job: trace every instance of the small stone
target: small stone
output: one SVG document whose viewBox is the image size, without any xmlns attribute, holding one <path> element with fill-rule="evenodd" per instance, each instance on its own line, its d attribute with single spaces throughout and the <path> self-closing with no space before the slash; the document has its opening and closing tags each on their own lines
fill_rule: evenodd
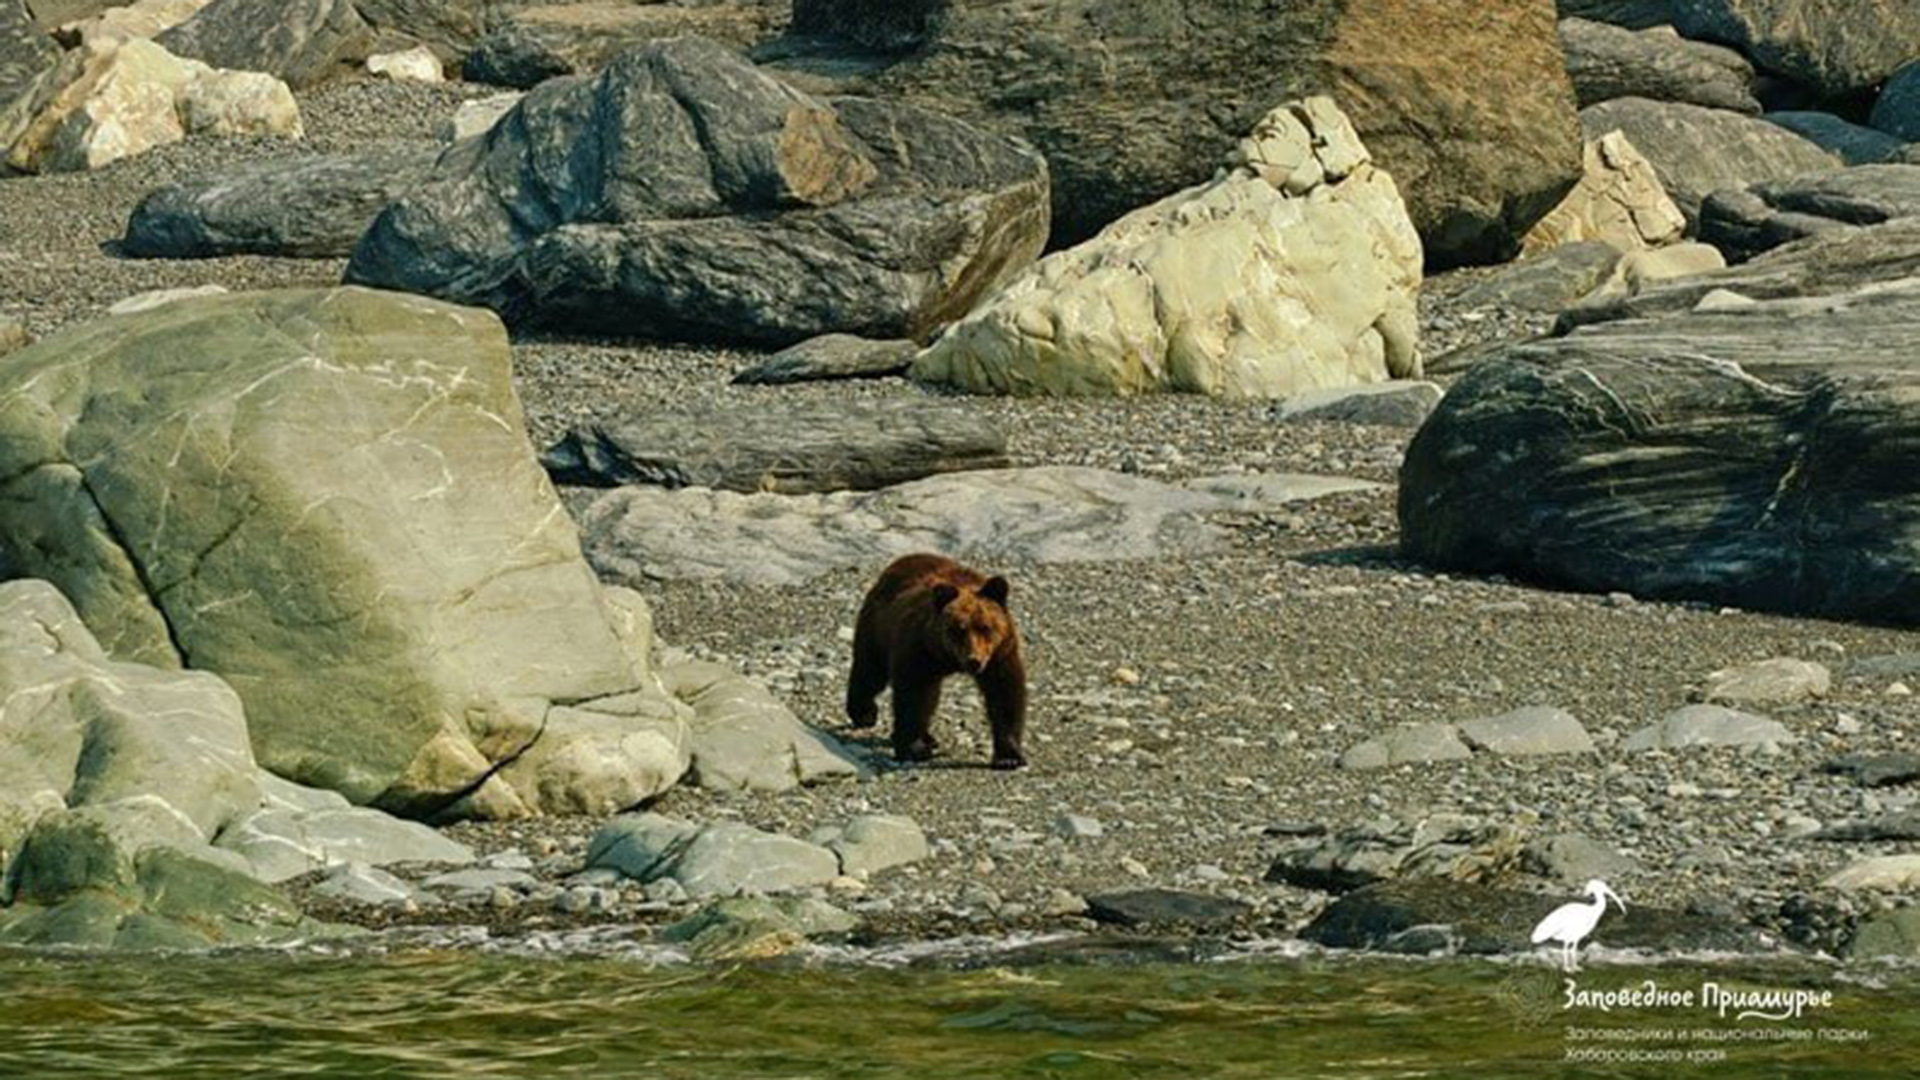
<svg viewBox="0 0 1920 1080">
<path fill-rule="evenodd" d="M 1045 914 L 1055 916 L 1077 916 L 1085 913 L 1088 906 L 1084 898 L 1070 890 L 1056 887 L 1050 891 L 1042 910 Z"/>
<path fill-rule="evenodd" d="M 1730 705 L 1790 703 L 1826 695 L 1831 687 L 1831 674 L 1825 666 L 1818 663 L 1789 658 L 1775 658 L 1715 671 L 1708 676 L 1699 692 L 1699 700 Z"/>
<path fill-rule="evenodd" d="M 1137 685 L 1141 680 L 1141 674 L 1133 668 L 1122 666 L 1114 669 L 1110 675 L 1110 680 L 1117 685 Z"/>
<path fill-rule="evenodd" d="M 1082 839 L 1097 838 L 1104 835 L 1104 827 L 1100 821 L 1090 817 L 1072 814 L 1062 814 L 1055 822 L 1053 828 L 1054 834 L 1069 839 Z"/>
<path fill-rule="evenodd" d="M 1122 870 L 1131 876 L 1143 878 L 1150 876 L 1150 871 L 1143 863 L 1131 857 L 1121 857 L 1119 864 Z"/>
</svg>

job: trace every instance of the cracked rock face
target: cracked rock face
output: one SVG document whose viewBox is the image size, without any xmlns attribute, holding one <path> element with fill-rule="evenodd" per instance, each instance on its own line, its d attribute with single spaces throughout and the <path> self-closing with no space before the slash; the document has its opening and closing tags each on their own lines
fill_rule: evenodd
<svg viewBox="0 0 1920 1080">
<path fill-rule="evenodd" d="M 591 333 L 783 346 L 830 331 L 917 338 L 967 310 L 978 296 L 1040 252 L 1047 225 L 1045 164 L 1028 149 L 925 110 L 887 102 L 814 98 L 776 79 L 716 42 L 685 36 L 621 53 L 597 75 L 548 79 L 481 137 L 450 148 L 418 190 L 380 213 L 347 267 L 347 280 L 485 305 L 512 323 Z"/>
<path fill-rule="evenodd" d="M 616 622 L 527 439 L 510 381 L 506 334 L 491 314 L 420 299 L 349 288 L 206 296 L 76 327 L 11 356 L 0 380 L 0 566 L 53 582 L 68 596 L 113 659 L 218 672 L 243 698 L 259 762 L 288 778 L 412 815 L 457 810 L 494 817 L 579 807 L 565 761 L 583 758 L 549 743 L 531 780 L 517 785 L 497 773 L 538 743 L 557 709 L 631 719 L 650 730 L 658 719 L 633 693 L 644 686 L 643 639 L 629 611 Z"/>
<path fill-rule="evenodd" d="M 975 392 L 1020 395 L 1128 395 L 1164 391 L 1197 392 L 1232 398 L 1261 398 L 1420 375 L 1415 306 L 1421 275 L 1421 245 L 1391 176 L 1376 167 L 1347 119 L 1329 98 L 1313 98 L 1276 107 L 1243 139 L 1224 176 L 1129 213 L 1077 247 L 1050 255 L 1018 276 L 941 336 L 910 368 L 912 378 Z"/>
<path fill-rule="evenodd" d="M 1479 364 L 1455 386 L 1409 448 L 1401 476 L 1399 514 L 1405 553 L 1437 568 L 1505 573 L 1593 591 L 1625 590 L 1639 597 L 1703 600 L 1764 610 L 1910 623 L 1920 622 L 1920 484 L 1911 465 L 1920 430 L 1920 389 L 1910 365 L 1920 350 L 1920 278 L 1831 297 L 1753 301 L 1731 296 L 1683 315 L 1598 324 L 1560 338 L 1514 347 Z"/>
</svg>

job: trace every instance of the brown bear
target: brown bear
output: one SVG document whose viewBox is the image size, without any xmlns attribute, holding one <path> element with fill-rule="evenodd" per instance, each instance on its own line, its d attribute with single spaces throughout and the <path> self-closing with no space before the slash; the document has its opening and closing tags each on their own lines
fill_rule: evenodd
<svg viewBox="0 0 1920 1080">
<path fill-rule="evenodd" d="M 893 720 L 891 739 L 897 761 L 925 761 L 934 755 L 937 744 L 930 731 L 943 680 L 951 674 L 970 674 L 982 693 L 993 739 L 992 768 L 1013 769 L 1025 765 L 1022 744 L 1026 705 L 1026 674 L 1019 637 L 1007 604 L 1010 583 L 1002 575 L 987 576 L 936 554 L 913 554 L 895 560 L 881 574 L 867 594 L 857 620 L 846 702 L 847 715 L 855 728 L 871 727 L 877 722 L 876 700 L 881 690 L 891 687 Z"/>
</svg>

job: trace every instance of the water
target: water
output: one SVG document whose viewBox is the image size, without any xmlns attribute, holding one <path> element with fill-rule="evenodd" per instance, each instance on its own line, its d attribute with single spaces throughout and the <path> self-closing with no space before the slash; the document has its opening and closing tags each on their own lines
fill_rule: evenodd
<svg viewBox="0 0 1920 1080">
<path fill-rule="evenodd" d="M 334 956 L 282 953 L 139 958 L 0 953 L 0 1076 L 11 1077 L 911 1077 L 1444 1077 L 1463 1076 L 1920 1076 L 1920 975 L 1842 980 L 1832 968 L 1799 968 L 1591 967 L 1578 977 L 1582 989 L 1615 989 L 1654 980 L 1664 988 L 1697 988 L 1703 977 L 1750 988 L 1833 990 L 1833 1006 L 1793 1022 L 1719 1020 L 1709 1012 L 1564 1010 L 1561 976 L 1544 966 L 1461 962 L 1352 961 L 1311 956 L 1207 963 L 1069 964 L 968 969 L 803 964 L 700 967 L 601 957 L 539 958 L 448 948 Z M 1633 1065 L 1568 1062 L 1580 1048 L 1693 1054 L 1696 1060 Z M 1660 1032 L 1706 1032 L 1681 1043 Z"/>
</svg>

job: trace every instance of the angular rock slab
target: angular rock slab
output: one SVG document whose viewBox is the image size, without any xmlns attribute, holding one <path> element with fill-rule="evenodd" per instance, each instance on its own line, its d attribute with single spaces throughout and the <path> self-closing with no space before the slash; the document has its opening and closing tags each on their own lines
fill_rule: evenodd
<svg viewBox="0 0 1920 1080">
<path fill-rule="evenodd" d="M 1886 291 L 1889 310 L 1901 306 L 1901 282 L 1920 274 L 1920 216 L 1853 228 L 1834 229 L 1772 249 L 1746 263 L 1583 303 L 1561 314 L 1558 331 L 1592 323 L 1688 313 L 1701 308 L 1700 317 L 1681 325 L 1690 333 L 1698 329 L 1701 336 L 1717 325 L 1715 352 L 1742 338 L 1759 342 L 1772 335 L 1775 348 L 1741 348 L 1735 359 L 1777 367 L 1811 345 L 1818 356 L 1817 367 L 1843 362 L 1898 360 L 1898 341 L 1877 340 L 1864 325 L 1854 336 L 1870 343 L 1867 351 L 1817 348 L 1819 338 L 1846 338 L 1848 333 L 1834 330 L 1832 318 L 1865 317 L 1879 302 L 1866 296 Z M 1800 311 L 1788 306 L 1758 306 L 1740 313 L 1732 307 L 1743 300 L 1767 300 L 1818 297 L 1842 297 L 1829 306 L 1809 305 L 1805 311 L 1815 315 L 1811 329 L 1796 332 Z M 1621 330 L 1618 339 L 1661 333 L 1660 329 Z M 1855 305 L 1843 298 L 1857 292 L 1865 299 Z M 1672 344 L 1697 350 L 1698 340 Z M 1776 323 L 1763 328 L 1752 320 Z M 1710 295 L 1723 302 L 1705 304 Z"/>
<path fill-rule="evenodd" d="M 423 825 L 395 818 L 375 810 L 342 805 L 338 808 L 315 810 L 264 809 L 235 823 L 216 840 L 216 847 L 236 852 L 246 859 L 254 878 L 272 885 L 318 869 L 348 865 L 374 866 L 418 862 L 463 865 L 475 861 L 472 850 Z"/>
<path fill-rule="evenodd" d="M 868 772 L 855 755 L 831 735 L 803 723 L 762 684 L 717 663 L 691 660 L 668 661 L 664 658 L 658 673 L 665 690 L 691 708 L 689 780 L 708 790 L 777 792 L 828 779 L 865 776 Z"/>
<path fill-rule="evenodd" d="M 1436 383 L 1416 380 L 1396 380 L 1388 383 L 1308 392 L 1286 398 L 1276 404 L 1272 415 L 1281 422 L 1330 422 L 1417 429 L 1445 393 Z"/>
<path fill-rule="evenodd" d="M 543 456 L 543 464 L 558 482 L 608 487 L 629 484 L 791 494 L 876 489 L 941 473 L 1007 467 L 1006 437 L 993 422 L 976 411 L 908 397 L 874 401 L 819 402 L 757 401 L 747 404 L 647 410 L 610 423 L 574 428 Z"/>
<path fill-rule="evenodd" d="M 630 584 L 651 580 L 718 580 L 741 584 L 796 585 L 837 568 L 878 567 L 900 555 L 932 549 L 979 562 L 1079 562 L 1200 554 L 1215 549 L 1223 535 L 1204 515 L 1225 511 L 1257 512 L 1328 495 L 1377 490 L 1373 483 L 1342 478 L 1279 475 L 1217 477 L 1175 486 L 1090 467 L 1042 467 L 945 474 L 872 492 L 792 496 L 628 487 L 606 493 L 589 506 L 582 521 L 589 559 L 608 579 Z"/>
<path fill-rule="evenodd" d="M 1580 111 L 1581 126 L 1588 139 L 1597 139 L 1617 129 L 1652 166 L 1664 190 L 1691 223 L 1699 217 L 1701 202 L 1715 191 L 1837 169 L 1842 161 L 1800 136 L 1758 118 L 1688 104 L 1627 97 L 1590 106 Z"/>
<path fill-rule="evenodd" d="M 529 90 L 549 78 L 595 72 L 623 51 L 646 42 L 692 34 L 744 49 L 771 34 L 776 24 L 776 4 L 749 3 L 658 4 L 576 3 L 537 5 L 510 12 L 493 22 L 465 59 L 461 74 L 470 81 Z"/>
<path fill-rule="evenodd" d="M 1520 576 L 1584 590 L 1703 600 L 1758 609 L 1908 623 L 1920 621 L 1920 484 L 1910 462 L 1920 431 L 1920 380 L 1897 369 L 1920 355 L 1920 282 L 1819 300 L 1735 304 L 1722 312 L 1589 326 L 1566 337 L 1511 348 L 1471 368 L 1413 440 L 1402 468 L 1399 507 L 1403 552 L 1433 567 Z"/>
<path fill-rule="evenodd" d="M 1609 277 L 1621 260 L 1621 251 L 1609 242 L 1590 240 L 1558 244 L 1507 265 L 1462 293 L 1460 302 L 1474 308 L 1502 307 L 1541 313 L 1556 313 L 1586 296 Z M 1450 366 L 1452 361 L 1435 360 L 1435 364 Z"/>
<path fill-rule="evenodd" d="M 1348 4 L 1146 3 L 1117 6 L 1105 0 L 1057 0 L 1012 4 L 999 0 L 798 0 L 794 6 L 794 41 L 755 51 L 772 62 L 830 81 L 848 92 L 916 102 L 1027 139 L 1044 153 L 1054 176 L 1055 246 L 1077 243 L 1129 212 L 1210 178 L 1222 154 L 1277 102 L 1323 94 L 1341 102 L 1382 167 L 1399 181 L 1427 256 L 1439 267 L 1509 258 L 1525 230 L 1558 200 L 1579 172 L 1579 135 L 1552 5 L 1524 0 L 1377 0 Z"/>
<path fill-rule="evenodd" d="M 464 795 L 495 816 L 539 812 L 543 798 L 488 777 L 536 742 L 558 702 L 578 711 L 641 687 L 640 663 L 615 631 L 598 583 L 579 555 L 578 538 L 529 447 L 510 379 L 506 333 L 491 314 L 426 300 L 351 288 L 238 294 L 192 299 L 70 328 L 8 358 L 0 384 L 0 562 L 59 584 L 114 657 L 219 672 L 247 703 L 254 753 L 278 774 L 393 809 L 427 814 Z"/>
<path fill-rule="evenodd" d="M 323 156 L 249 164 L 231 171 L 162 187 L 145 196 L 130 215 L 122 245 L 125 254 L 140 258 L 198 258 L 242 254 L 324 258 L 348 256 L 380 210 L 422 181 L 438 155 L 438 147 L 400 144 L 352 154 Z"/>
<path fill-rule="evenodd" d="M 797 343 L 738 372 L 731 381 L 737 385 L 783 385 L 802 382 L 878 378 L 905 375 L 919 350 L 918 345 L 908 340 L 876 341 L 843 334 L 828 334 Z"/>
<path fill-rule="evenodd" d="M 1795 741 L 1795 737 L 1780 723 L 1765 717 L 1716 705 L 1687 705 L 1670 713 L 1659 722 L 1634 732 L 1621 742 L 1621 748 L 1630 751 L 1662 749 L 1679 749 L 1704 746 L 1774 746 Z"/>
<path fill-rule="evenodd" d="M 1086 897 L 1087 914 L 1096 921 L 1130 927 L 1165 926 L 1214 927 L 1227 925 L 1251 911 L 1249 904 L 1236 899 L 1162 888 L 1152 888 L 1096 894 Z"/>
<path fill-rule="evenodd" d="M 373 43 L 373 33 L 351 0 L 284 0 L 266 5 L 252 0 L 214 0 L 190 19 L 161 33 L 154 41 L 176 55 L 197 59 L 217 67 L 269 73 L 297 88 L 313 85 L 339 72 L 343 67 L 364 59 Z"/>
<path fill-rule="evenodd" d="M 1674 25 L 1690 38 L 1727 43 L 1744 51 L 1761 67 L 1806 84 L 1825 97 L 1841 97 L 1876 86 L 1913 58 L 1920 39 L 1920 7 L 1894 0 L 1862 3 L 1858 0 L 1673 0 Z"/>
<path fill-rule="evenodd" d="M 1236 151 L 1224 176 L 1125 215 L 1081 245 L 1048 256 L 1018 275 L 953 326 L 913 362 L 911 378 L 977 393 L 1064 396 L 1122 396 L 1158 392 L 1193 392 L 1233 398 L 1264 398 L 1421 375 L 1415 310 L 1422 250 L 1392 177 L 1376 168 L 1345 115 L 1325 97 L 1286 103 L 1263 117 Z"/>
<path fill-rule="evenodd" d="M 355 251 L 346 274 L 353 281 L 490 306 L 511 322 L 569 331 L 782 346 L 827 332 L 917 338 L 967 310 L 982 293 L 1039 253 L 1046 229 L 1046 171 L 1040 157 L 1019 145 L 914 107 L 866 100 L 813 98 L 766 74 L 714 41 L 679 37 L 625 51 L 596 76 L 551 79 L 530 93 L 485 137 L 452 146 L 420 189 L 383 212 Z"/>
<path fill-rule="evenodd" d="M 826 884 L 839 874 L 839 861 L 833 852 L 819 845 L 762 831 L 740 822 L 718 822 L 702 825 L 653 813 L 620 816 L 601 828 L 591 840 L 587 854 L 587 867 L 610 869 L 644 883 L 671 877 L 695 898 L 787 892 Z"/>
<path fill-rule="evenodd" d="M 1899 218 L 1920 216 L 1920 165 L 1880 164 L 1855 166 L 1831 172 L 1753 185 L 1745 189 L 1715 192 L 1702 205 L 1699 225 L 1701 238 L 1726 252 L 1732 260 L 1743 260 L 1781 245 L 1837 229 L 1878 224 Z"/>
<path fill-rule="evenodd" d="M 1635 31 L 1581 18 L 1564 18 L 1557 24 L 1579 106 L 1628 97 L 1674 101 L 1750 114 L 1758 114 L 1762 108 L 1753 93 L 1754 69 L 1735 52 L 1681 39 L 1669 29 Z"/>
</svg>

